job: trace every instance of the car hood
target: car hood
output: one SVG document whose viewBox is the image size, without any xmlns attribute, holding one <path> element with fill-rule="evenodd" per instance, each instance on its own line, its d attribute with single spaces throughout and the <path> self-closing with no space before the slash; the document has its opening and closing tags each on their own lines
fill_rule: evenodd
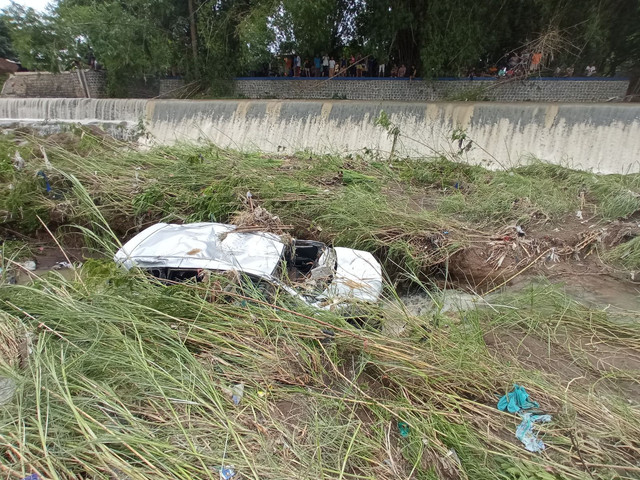
<svg viewBox="0 0 640 480">
<path fill-rule="evenodd" d="M 277 235 L 264 232 L 235 232 L 235 226 L 206 222 L 181 225 L 161 223 L 149 227 L 132 238 L 115 254 L 114 260 L 128 269 L 136 266 L 144 268 L 205 269 L 219 271 L 233 270 L 261 276 L 268 276 L 272 274 L 280 261 L 285 246 Z"/>
<path fill-rule="evenodd" d="M 377 302 L 382 292 L 382 270 L 379 263 L 371 253 L 342 247 L 336 247 L 336 269 L 334 279 L 321 297 L 326 300 L 322 303 L 323 308 L 327 308 L 327 303 L 334 305 L 354 300 L 368 302 Z"/>
</svg>

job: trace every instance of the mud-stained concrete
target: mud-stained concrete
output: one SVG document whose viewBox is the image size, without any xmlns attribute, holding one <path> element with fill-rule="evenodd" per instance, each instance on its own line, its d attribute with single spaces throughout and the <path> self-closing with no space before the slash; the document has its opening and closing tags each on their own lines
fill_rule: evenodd
<svg viewBox="0 0 640 480">
<path fill-rule="evenodd" d="M 386 112 L 393 126 L 397 126 L 400 133 L 395 146 L 395 154 L 411 157 L 428 157 L 437 154 L 447 154 L 459 160 L 496 169 L 522 165 L 533 157 L 552 163 L 599 173 L 640 173 L 640 106 L 629 104 L 588 104 L 465 102 L 435 103 L 311 100 L 208 100 L 53 99 L 2 98 L 0 102 L 0 125 L 30 126 L 49 134 L 73 123 L 97 125 L 120 139 L 137 138 L 146 144 L 171 144 L 179 142 L 212 142 L 221 147 L 242 150 L 258 150 L 268 153 L 290 153 L 307 150 L 320 154 L 345 154 L 366 149 L 391 152 L 395 138 L 375 122 L 382 111 Z M 461 150 L 459 140 L 461 131 L 466 135 Z"/>
</svg>

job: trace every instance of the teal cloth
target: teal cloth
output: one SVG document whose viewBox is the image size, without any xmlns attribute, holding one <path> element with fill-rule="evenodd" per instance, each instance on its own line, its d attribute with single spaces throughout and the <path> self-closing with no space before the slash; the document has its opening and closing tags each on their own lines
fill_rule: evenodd
<svg viewBox="0 0 640 480">
<path fill-rule="evenodd" d="M 525 410 L 539 407 L 539 403 L 529 401 L 529 396 L 524 387 L 514 384 L 513 390 L 502 397 L 497 404 L 497 408 L 503 411 L 507 411 L 511 413 L 517 413 L 521 410 Z"/>
<path fill-rule="evenodd" d="M 410 427 L 409 426 L 406 422 L 402 421 L 398 421 L 398 428 L 401 436 L 405 438 L 409 436 Z"/>
<path fill-rule="evenodd" d="M 535 453 L 544 450 L 546 447 L 543 441 L 538 438 L 537 433 L 534 429 L 535 423 L 546 423 L 551 422 L 551 415 L 537 415 L 529 413 L 523 413 L 521 424 L 517 427 L 516 436 L 524 445 L 527 450 Z"/>
</svg>

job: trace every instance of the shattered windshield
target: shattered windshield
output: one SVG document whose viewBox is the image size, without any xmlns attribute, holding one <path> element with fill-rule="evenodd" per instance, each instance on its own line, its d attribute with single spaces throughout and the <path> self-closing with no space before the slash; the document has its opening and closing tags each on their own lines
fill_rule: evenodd
<svg viewBox="0 0 640 480">
<path fill-rule="evenodd" d="M 295 240 L 292 245 L 285 250 L 277 274 L 282 281 L 293 288 L 302 295 L 316 297 L 326 290 L 335 275 L 336 265 L 336 254 L 332 248 L 320 242 L 301 240 Z"/>
</svg>

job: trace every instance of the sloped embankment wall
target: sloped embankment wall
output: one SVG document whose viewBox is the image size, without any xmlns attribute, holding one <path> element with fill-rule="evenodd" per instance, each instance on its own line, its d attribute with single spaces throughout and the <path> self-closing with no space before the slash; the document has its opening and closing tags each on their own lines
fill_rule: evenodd
<svg viewBox="0 0 640 480">
<path fill-rule="evenodd" d="M 393 136 L 375 122 L 383 110 L 390 121 L 400 132 L 395 149 L 396 154 L 414 157 L 428 157 L 438 153 L 455 155 L 461 160 L 496 168 L 519 165 L 535 157 L 549 162 L 602 173 L 640 172 L 640 105 L 628 104 L 486 103 L 455 102 L 451 103 L 424 103 L 341 101 L 213 100 L 209 101 L 106 99 L 0 99 L 0 123 L 6 126 L 27 125 L 50 133 L 73 123 L 94 124 L 121 138 L 139 138 L 142 143 L 169 144 L 184 141 L 212 142 L 221 147 L 286 154 L 308 149 L 316 153 L 348 154 L 368 149 L 384 153 L 392 150 Z M 463 148 L 472 140 L 473 144 L 459 153 L 460 145 L 453 133 L 464 133 Z"/>
</svg>

